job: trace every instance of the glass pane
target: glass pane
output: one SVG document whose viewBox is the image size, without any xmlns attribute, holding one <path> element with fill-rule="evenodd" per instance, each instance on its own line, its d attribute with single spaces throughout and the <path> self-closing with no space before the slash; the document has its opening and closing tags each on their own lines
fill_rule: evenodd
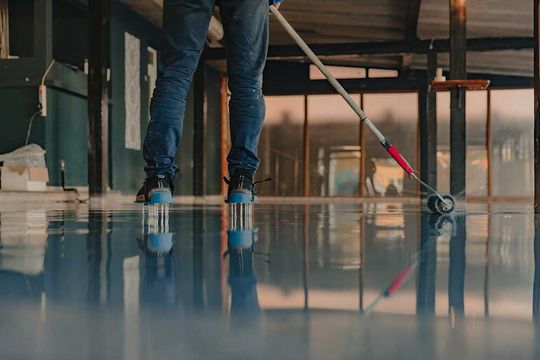
<svg viewBox="0 0 540 360">
<path fill-rule="evenodd" d="M 413 167 L 417 168 L 417 137 L 418 115 L 418 101 L 416 93 L 397 93 L 393 94 L 364 94 L 364 108 L 367 114 L 383 134 L 394 144 Z M 409 179 L 403 171 L 380 144 L 377 138 L 366 127 L 364 137 L 366 149 L 366 194 L 373 196 L 414 196 L 418 193 L 416 181 Z"/>
<path fill-rule="evenodd" d="M 436 96 L 437 100 L 437 131 L 438 135 L 437 142 L 437 186 L 439 191 L 445 193 L 449 193 L 450 189 L 450 108 L 450 92 L 437 92 Z"/>
<path fill-rule="evenodd" d="M 466 135 L 467 139 L 466 168 L 466 196 L 487 196 L 487 160 L 486 137 L 487 101 L 487 91 L 475 91 L 473 92 L 467 92 L 466 99 Z"/>
<path fill-rule="evenodd" d="M 343 99 L 338 95 L 309 95 L 308 100 L 308 119 L 310 138 L 310 187 L 312 196 L 355 196 L 359 194 L 360 174 L 360 122 L 357 116 Z M 359 102 L 361 96 L 353 95 L 354 99 Z"/>
<path fill-rule="evenodd" d="M 534 127 L 534 95 L 532 89 L 517 89 L 515 90 L 497 90 L 491 91 L 491 105 L 493 137 L 493 194 L 497 196 L 533 196 L 534 141 L 533 137 Z"/>
<path fill-rule="evenodd" d="M 261 163 L 256 177 L 262 179 L 270 176 L 273 181 L 262 183 L 258 187 L 258 191 L 261 195 L 270 196 L 301 196 L 303 192 L 303 135 L 304 113 L 304 96 L 266 96 L 267 113 L 260 140 L 258 151 Z"/>
</svg>

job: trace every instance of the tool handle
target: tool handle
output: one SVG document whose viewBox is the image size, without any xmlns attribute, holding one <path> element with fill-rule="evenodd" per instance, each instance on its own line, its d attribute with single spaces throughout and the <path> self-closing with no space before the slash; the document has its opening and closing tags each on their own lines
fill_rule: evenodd
<svg viewBox="0 0 540 360">
<path fill-rule="evenodd" d="M 387 151 L 392 157 L 407 174 L 410 175 L 414 172 L 414 170 L 408 162 L 398 150 L 394 145 L 390 144 L 386 149 Z"/>
<path fill-rule="evenodd" d="M 384 135 L 379 131 L 359 106 L 330 72 L 300 36 L 282 15 L 275 6 L 271 5 L 270 7 L 270 11 L 276 18 L 296 43 L 313 63 L 319 69 L 334 88 L 343 98 L 360 118 L 378 138 L 381 143 L 385 140 Z"/>
</svg>

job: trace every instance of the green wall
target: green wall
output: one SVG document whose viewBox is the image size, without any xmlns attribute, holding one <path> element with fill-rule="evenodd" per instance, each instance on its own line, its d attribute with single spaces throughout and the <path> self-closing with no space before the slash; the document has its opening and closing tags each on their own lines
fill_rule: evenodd
<svg viewBox="0 0 540 360">
<path fill-rule="evenodd" d="M 49 171 L 50 185 L 60 185 L 60 162 L 65 161 L 65 181 L 67 186 L 82 186 L 87 185 L 87 144 L 88 128 L 87 101 L 86 97 L 74 94 L 64 90 L 50 87 L 48 93 L 47 142 L 47 164 Z"/>
<path fill-rule="evenodd" d="M 37 109 L 37 104 L 38 100 L 37 93 L 37 87 L 29 86 L 18 86 L 16 87 L 0 87 L 0 122 L 1 126 L 0 137 L 0 153 L 6 153 L 24 145 L 30 118 Z M 30 141 L 37 143 L 43 147 L 45 144 L 45 136 L 37 129 L 42 118 L 36 118 L 34 122 L 35 125 L 31 135 Z"/>
<path fill-rule="evenodd" d="M 110 139 L 110 170 L 110 184 L 112 189 L 127 193 L 136 191 L 144 178 L 143 168 L 144 164 L 141 151 L 125 148 L 125 105 L 124 101 L 125 95 L 124 86 L 125 82 L 124 37 L 126 32 L 140 39 L 141 59 L 140 67 L 141 71 L 140 83 L 141 87 L 141 134 L 143 138 L 148 121 L 148 100 L 149 96 L 147 74 L 147 47 L 154 45 L 158 40 L 158 31 L 154 27 L 131 12 L 124 6 L 115 2 L 112 7 L 111 26 L 111 52 L 110 56 L 111 62 L 111 85 L 110 90 L 111 108 L 109 121 Z"/>
<path fill-rule="evenodd" d="M 81 29 L 79 25 L 76 35 L 68 36 L 64 32 L 70 18 L 70 11 L 75 11 L 78 18 L 86 11 L 84 1 L 66 0 L 54 0 L 54 11 L 49 14 L 53 19 L 36 19 L 35 23 L 55 29 L 48 49 L 57 61 L 46 81 L 48 88 L 48 113 L 46 118 L 36 117 L 34 121 L 30 141 L 39 144 L 47 150 L 46 159 L 50 177 L 49 185 L 60 186 L 60 162 L 65 160 L 66 186 L 87 186 L 87 144 L 88 127 L 87 104 L 87 78 L 81 68 L 87 45 L 77 43 L 76 52 L 68 51 L 74 46 L 73 42 L 80 42 Z M 124 33 L 128 32 L 141 40 L 141 142 L 144 137 L 148 121 L 148 102 L 149 96 L 147 70 L 147 47 L 160 48 L 160 30 L 125 6 L 114 0 L 111 6 L 111 52 L 110 57 L 111 79 L 109 94 L 110 98 L 109 137 L 110 165 L 110 188 L 123 193 L 132 193 L 137 190 L 144 178 L 142 151 L 125 149 L 124 61 Z M 46 66 L 45 55 L 38 53 L 31 59 L 1 61 L 0 78 L 0 153 L 8 152 L 24 145 L 29 120 L 33 112 L 37 110 L 37 88 L 43 71 L 35 65 Z M 220 189 L 220 115 L 219 72 L 208 69 L 206 78 L 207 92 L 207 122 L 205 152 L 207 186 L 205 190 L 206 194 L 218 194 Z M 193 104 L 191 92 L 187 104 L 182 141 L 177 154 L 179 170 L 176 186 L 178 195 L 191 195 L 193 191 Z"/>
</svg>

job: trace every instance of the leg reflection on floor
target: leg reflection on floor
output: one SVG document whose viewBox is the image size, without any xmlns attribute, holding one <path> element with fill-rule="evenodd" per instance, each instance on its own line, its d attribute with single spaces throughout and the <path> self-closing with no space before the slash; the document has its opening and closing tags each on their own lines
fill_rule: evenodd
<svg viewBox="0 0 540 360">
<path fill-rule="evenodd" d="M 1 358 L 31 358 L 64 359 L 82 358 L 141 359 L 177 356 L 184 358 L 347 358 L 363 356 L 370 358 L 533 358 L 540 353 L 535 331 L 540 301 L 540 266 L 536 266 L 540 251 L 534 216 L 523 207 L 502 205 L 474 209 L 451 217 L 422 214 L 416 207 L 397 202 L 384 204 L 258 205 L 249 209 L 237 209 L 227 205 L 173 206 L 168 213 L 141 212 L 140 207 L 95 208 L 59 206 L 53 210 L 26 208 L 0 212 L 0 311 L 2 315 Z"/>
</svg>

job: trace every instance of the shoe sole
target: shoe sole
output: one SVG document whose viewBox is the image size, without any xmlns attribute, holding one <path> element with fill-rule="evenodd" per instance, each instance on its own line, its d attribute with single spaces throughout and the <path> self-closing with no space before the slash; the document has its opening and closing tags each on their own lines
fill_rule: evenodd
<svg viewBox="0 0 540 360">
<path fill-rule="evenodd" d="M 169 204 L 173 203 L 173 198 L 171 193 L 167 191 L 161 191 L 159 192 L 155 192 L 153 193 L 148 201 L 141 201 L 135 200 L 134 203 L 139 204 L 149 205 L 164 204 Z"/>
<path fill-rule="evenodd" d="M 257 198 L 252 198 L 254 197 L 250 194 L 245 193 L 241 192 L 234 192 L 229 195 L 229 197 L 225 202 L 228 204 L 254 204 L 257 202 Z"/>
<path fill-rule="evenodd" d="M 146 203 L 147 205 L 164 204 L 169 204 L 173 203 L 173 198 L 171 193 L 167 191 L 168 192 L 155 192 L 155 193 L 151 195 L 150 199 Z"/>
</svg>

